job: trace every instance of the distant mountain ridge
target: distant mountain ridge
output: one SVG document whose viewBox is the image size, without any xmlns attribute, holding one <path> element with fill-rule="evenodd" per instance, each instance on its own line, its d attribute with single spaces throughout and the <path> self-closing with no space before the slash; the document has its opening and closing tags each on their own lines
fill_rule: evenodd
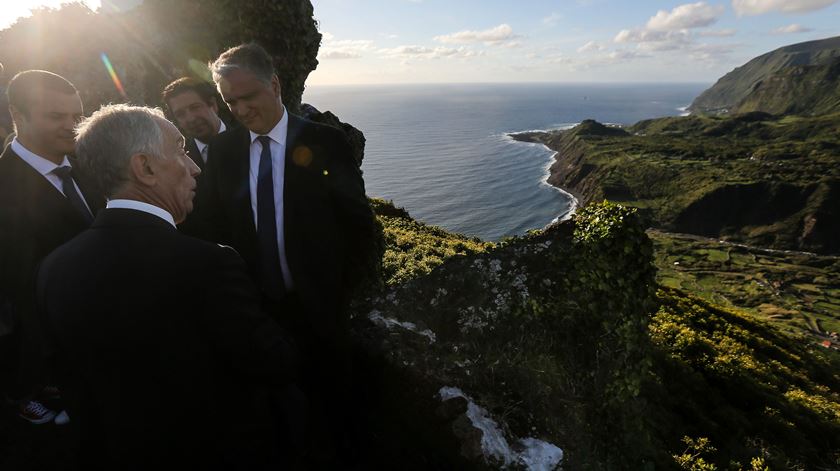
<svg viewBox="0 0 840 471">
<path fill-rule="evenodd" d="M 713 86 L 702 93 L 689 108 L 691 112 L 701 114 L 731 114 L 752 111 L 761 111 L 777 114 L 806 114 L 810 115 L 825 114 L 837 111 L 840 106 L 840 36 L 826 39 L 800 43 L 783 47 L 755 58 L 725 75 Z"/>
</svg>

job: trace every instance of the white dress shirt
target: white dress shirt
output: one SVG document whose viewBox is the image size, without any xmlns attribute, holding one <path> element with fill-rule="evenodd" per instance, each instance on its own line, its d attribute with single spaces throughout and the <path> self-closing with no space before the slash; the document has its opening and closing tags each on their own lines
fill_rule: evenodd
<svg viewBox="0 0 840 471">
<path fill-rule="evenodd" d="M 283 116 L 276 126 L 267 135 L 271 140 L 270 145 L 272 160 L 272 175 L 274 195 L 275 213 L 280 263 L 286 289 L 290 290 L 294 287 L 286 256 L 284 228 L 284 203 L 283 199 L 284 185 L 286 143 L 288 128 L 288 114 L 284 107 Z M 257 226 L 257 182 L 262 145 L 257 139 L 260 135 L 250 131 L 251 144 L 250 149 L 249 182 L 252 211 L 256 228 Z"/>
<path fill-rule="evenodd" d="M 63 183 L 60 177 L 54 173 L 54 170 L 60 167 L 73 167 L 65 154 L 61 165 L 57 165 L 53 162 L 34 153 L 29 150 L 20 143 L 17 138 L 13 138 L 11 145 L 12 150 L 23 160 L 51 183 L 62 195 L 66 197 L 63 191 Z M 91 213 L 90 208 L 75 180 L 72 181 L 83 202 Z"/>
<path fill-rule="evenodd" d="M 122 199 L 116 199 L 107 201 L 106 209 L 129 209 L 144 212 L 158 217 L 166 221 L 174 227 L 176 227 L 173 216 L 168 211 L 153 205 L 147 203 L 134 200 Z"/>
<path fill-rule="evenodd" d="M 208 158 L 208 144 L 196 138 L 194 140 L 204 163 L 206 163 Z M 217 134 L 226 131 L 226 126 L 223 121 L 219 120 L 220 124 Z"/>
</svg>

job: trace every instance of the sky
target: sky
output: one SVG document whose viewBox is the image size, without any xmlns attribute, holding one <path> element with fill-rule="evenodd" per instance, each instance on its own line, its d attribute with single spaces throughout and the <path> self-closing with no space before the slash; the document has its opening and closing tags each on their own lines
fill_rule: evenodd
<svg viewBox="0 0 840 471">
<path fill-rule="evenodd" d="M 840 0 L 710 0 L 695 2 L 635 0 L 312 0 L 322 37 L 318 68 L 309 76 L 308 85 L 408 83 L 592 82 L 711 82 L 758 55 L 789 44 L 840 35 Z M 0 11 L 0 29 L 5 27 L 37 5 L 55 7 L 68 0 L 17 0 L 5 3 Z M 141 0 L 83 0 L 94 10 L 102 3 L 122 6 L 138 4 Z"/>
<path fill-rule="evenodd" d="M 761 54 L 789 44 L 840 35 L 840 0 L 710 0 L 697 2 L 630 0 L 311 0 L 323 37 L 318 68 L 309 76 L 308 85 L 464 82 L 713 82 L 732 69 Z"/>
</svg>

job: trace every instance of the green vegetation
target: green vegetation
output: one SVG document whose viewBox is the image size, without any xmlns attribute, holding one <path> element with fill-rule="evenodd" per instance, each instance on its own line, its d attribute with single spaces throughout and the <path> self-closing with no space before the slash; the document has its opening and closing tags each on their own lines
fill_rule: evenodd
<svg viewBox="0 0 840 471">
<path fill-rule="evenodd" d="M 550 182 L 578 194 L 583 202 L 599 201 L 604 198 L 640 208 L 651 226 L 670 231 L 718 237 L 759 246 L 827 253 L 840 252 L 840 127 L 840 114 L 817 117 L 775 117 L 762 113 L 751 113 L 728 118 L 695 116 L 642 121 L 627 129 L 628 133 L 593 133 L 591 127 L 528 136 L 559 152 L 559 159 L 552 167 Z"/>
<path fill-rule="evenodd" d="M 723 468 L 741 468 L 740 463 L 750 463 L 755 458 L 761 458 L 773 469 L 832 469 L 840 464 L 840 359 L 836 353 L 814 346 L 812 342 L 780 332 L 771 325 L 754 320 L 751 316 L 737 310 L 719 307 L 677 290 L 662 287 L 658 296 L 662 304 L 651 320 L 650 337 L 656 347 L 657 383 L 649 393 L 659 407 L 652 416 L 675 436 L 706 437 L 719 449 L 708 457 Z"/>
<path fill-rule="evenodd" d="M 810 115 L 835 112 L 840 98 L 837 76 L 820 69 L 830 69 L 833 63 L 836 71 L 838 50 L 840 50 L 840 37 L 800 43 L 783 47 L 755 58 L 722 77 L 715 85 L 704 92 L 692 103 L 690 110 L 695 113 L 718 113 L 752 111 L 784 112 Z"/>
<path fill-rule="evenodd" d="M 371 199 L 371 204 L 376 215 L 383 228 L 385 251 L 382 262 L 383 278 L 387 285 L 396 285 L 418 276 L 427 274 L 446 259 L 458 255 L 467 255 L 484 252 L 495 244 L 445 231 L 439 227 L 427 225 L 411 218 L 405 209 L 393 207 L 393 203 L 378 199 Z"/>
<path fill-rule="evenodd" d="M 651 230 L 648 234 L 654 242 L 659 283 L 664 286 L 684 290 L 715 304 L 731 308 L 739 308 L 751 314 L 757 319 L 772 323 L 782 330 L 795 334 L 811 334 L 813 340 L 822 341 L 828 338 L 827 333 L 840 331 L 840 257 L 820 256 L 805 253 L 772 251 L 745 247 L 687 235 L 669 234 Z"/>
<path fill-rule="evenodd" d="M 490 411 L 515 436 L 539 436 L 566 450 L 565 469 L 694 469 L 698 470 L 833 469 L 840 465 L 840 354 L 815 345 L 810 338 L 762 321 L 750 311 L 712 303 L 685 291 L 696 289 L 693 277 L 708 267 L 732 262 L 734 271 L 767 266 L 767 279 L 813 273 L 827 258 L 757 251 L 652 232 L 652 245 L 633 209 L 605 203 L 585 207 L 568 223 L 459 256 L 388 242 L 388 252 L 395 258 L 404 250 L 414 256 L 401 258 L 405 278 L 373 306 L 382 315 L 432 330 L 438 338 L 432 345 L 416 335 L 402 340 L 394 362 L 431 375 L 433 384 L 457 385 Z M 377 210 L 385 227 L 399 218 L 400 236 L 431 241 L 464 239 L 412 221 L 392 206 L 382 204 Z M 671 271 L 661 270 L 659 280 L 664 284 L 654 293 L 654 246 L 660 251 L 665 245 L 678 254 L 658 252 L 656 264 L 671 264 Z M 737 302 L 735 285 L 719 292 Z M 686 283 L 683 289 L 674 289 L 674 280 Z M 424 276 L 431 264 L 440 267 Z M 712 296 L 716 291 L 701 291 L 702 296 Z"/>
</svg>

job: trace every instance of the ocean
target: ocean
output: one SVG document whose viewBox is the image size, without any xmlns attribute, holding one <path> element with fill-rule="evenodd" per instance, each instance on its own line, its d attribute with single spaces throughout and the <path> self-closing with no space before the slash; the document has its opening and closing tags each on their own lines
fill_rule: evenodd
<svg viewBox="0 0 840 471">
<path fill-rule="evenodd" d="M 406 208 L 413 217 L 449 230 L 493 241 L 542 227 L 568 212 L 573 203 L 570 195 L 544 183 L 554 154 L 542 145 L 514 142 L 507 133 L 565 128 L 590 118 L 603 123 L 632 124 L 643 119 L 684 114 L 684 108 L 710 84 L 453 84 L 443 85 L 309 86 L 302 99 L 322 111 L 329 111 L 364 132 L 367 142 L 362 168 L 368 195 L 393 200 L 395 204 Z"/>
</svg>

